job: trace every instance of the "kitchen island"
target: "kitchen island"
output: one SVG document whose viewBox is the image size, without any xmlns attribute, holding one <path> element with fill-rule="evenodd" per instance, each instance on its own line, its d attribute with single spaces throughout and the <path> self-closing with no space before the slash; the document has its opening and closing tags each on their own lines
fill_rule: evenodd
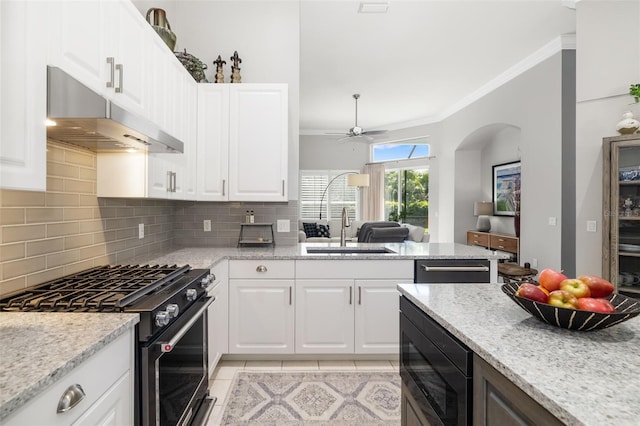
<svg viewBox="0 0 640 426">
<path fill-rule="evenodd" d="M 562 422 L 571 425 L 637 425 L 640 418 L 640 359 L 638 353 L 640 346 L 640 319 L 634 318 L 610 328 L 598 331 L 581 332 L 562 329 L 543 323 L 520 308 L 502 292 L 499 284 L 400 284 L 399 292 L 470 348 L 473 352 Z"/>
</svg>

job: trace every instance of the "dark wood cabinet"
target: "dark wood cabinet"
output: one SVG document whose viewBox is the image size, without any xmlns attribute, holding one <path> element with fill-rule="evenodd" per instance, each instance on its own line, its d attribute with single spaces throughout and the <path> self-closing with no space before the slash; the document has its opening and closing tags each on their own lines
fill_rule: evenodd
<svg viewBox="0 0 640 426">
<path fill-rule="evenodd" d="M 603 277 L 613 283 L 619 292 L 631 297 L 640 298 L 640 134 L 603 138 L 603 188 L 602 273 Z"/>
<path fill-rule="evenodd" d="M 417 402 L 411 395 L 405 384 L 403 382 L 401 389 L 401 426 L 429 426 L 430 424 L 421 411 Z"/>
<path fill-rule="evenodd" d="M 549 426 L 562 425 L 564 424 L 514 384 L 487 363 L 480 357 L 474 354 L 473 393 L 473 425 L 478 426 L 503 426 L 542 425 Z"/>
</svg>

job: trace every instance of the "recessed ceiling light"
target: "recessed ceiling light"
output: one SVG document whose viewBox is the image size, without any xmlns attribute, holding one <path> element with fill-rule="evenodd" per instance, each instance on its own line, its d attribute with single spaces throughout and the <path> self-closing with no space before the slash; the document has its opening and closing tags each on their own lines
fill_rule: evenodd
<svg viewBox="0 0 640 426">
<path fill-rule="evenodd" d="M 389 4 L 386 2 L 361 2 L 359 8 L 358 13 L 387 13 Z"/>
</svg>

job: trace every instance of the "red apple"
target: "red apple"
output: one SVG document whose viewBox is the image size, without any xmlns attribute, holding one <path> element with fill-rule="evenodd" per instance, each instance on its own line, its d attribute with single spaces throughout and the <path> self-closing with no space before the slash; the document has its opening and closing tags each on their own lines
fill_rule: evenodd
<svg viewBox="0 0 640 426">
<path fill-rule="evenodd" d="M 560 289 L 567 291 L 573 294 L 577 298 L 590 297 L 591 295 L 588 285 L 584 282 L 578 279 L 569 279 L 563 280 L 560 284 Z"/>
<path fill-rule="evenodd" d="M 550 269 L 545 269 L 540 272 L 538 278 L 538 282 L 545 288 L 550 292 L 556 290 L 560 289 L 560 283 L 564 280 L 569 278 L 560 272 Z"/>
<path fill-rule="evenodd" d="M 548 304 L 559 307 L 573 309 L 577 309 L 578 305 L 578 299 L 571 293 L 565 290 L 556 290 L 549 293 Z"/>
<path fill-rule="evenodd" d="M 614 287 L 612 283 L 600 277 L 591 275 L 583 275 L 577 278 L 586 283 L 589 288 L 591 293 L 591 297 L 598 298 L 607 297 L 614 291 Z"/>
<path fill-rule="evenodd" d="M 548 297 L 542 290 L 535 285 L 531 283 L 522 283 L 519 287 L 515 294 L 520 297 L 522 297 L 539 302 L 543 303 L 547 303 Z"/>
<path fill-rule="evenodd" d="M 614 306 L 607 299 L 597 298 L 585 297 L 578 299 L 578 309 L 595 312 L 606 313 L 615 313 L 616 311 Z"/>
</svg>

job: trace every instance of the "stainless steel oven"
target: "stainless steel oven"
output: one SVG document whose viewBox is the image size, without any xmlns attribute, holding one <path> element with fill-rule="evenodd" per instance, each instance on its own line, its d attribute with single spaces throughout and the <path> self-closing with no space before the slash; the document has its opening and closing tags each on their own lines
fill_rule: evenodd
<svg viewBox="0 0 640 426">
<path fill-rule="evenodd" d="M 403 390 L 410 393 L 411 408 L 425 421 L 419 423 L 431 425 L 459 426 L 472 424 L 472 359 L 473 352 L 404 297 L 400 297 L 400 304 L 400 373 L 403 383 Z M 403 424 L 412 423 L 407 421 L 403 417 Z"/>
<path fill-rule="evenodd" d="M 215 401 L 208 397 L 208 361 L 207 338 L 207 309 L 215 299 L 207 297 L 203 297 L 195 303 L 174 323 L 161 333 L 140 347 L 142 391 L 141 417 L 143 425 L 179 425 L 202 424 L 202 419 L 195 418 L 196 413 L 206 418 Z"/>
</svg>

